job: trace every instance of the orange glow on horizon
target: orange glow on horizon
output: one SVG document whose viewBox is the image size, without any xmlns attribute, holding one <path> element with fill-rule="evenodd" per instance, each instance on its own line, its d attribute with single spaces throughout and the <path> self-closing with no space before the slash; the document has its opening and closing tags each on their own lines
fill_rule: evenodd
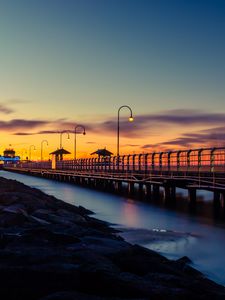
<svg viewBox="0 0 225 300">
<path fill-rule="evenodd" d="M 162 127 L 158 127 L 153 132 L 149 131 L 151 127 L 143 128 L 142 132 L 139 128 L 140 136 L 134 131 L 132 132 L 136 135 L 129 137 L 126 136 L 129 132 L 124 131 L 123 127 L 121 127 L 120 138 L 120 154 L 123 155 L 131 154 L 148 153 L 172 150 L 185 149 L 187 148 L 181 145 L 169 144 L 168 141 L 172 141 L 178 139 L 188 129 L 183 126 L 172 126 Z M 41 160 L 41 142 L 44 140 L 48 141 L 48 146 L 45 142 L 42 146 L 42 152 L 44 160 L 52 159 L 50 153 L 60 148 L 60 131 L 57 133 L 47 134 L 36 134 L 18 135 L 11 134 L 7 132 L 3 132 L 1 136 L 0 153 L 3 153 L 4 149 L 11 146 L 22 159 L 29 157 L 29 149 L 30 145 L 35 145 L 36 151 L 31 150 L 32 158 L 35 160 Z M 116 155 L 116 131 L 113 135 L 112 129 L 107 135 L 107 129 L 102 128 L 97 134 L 95 131 L 89 130 L 85 131 L 85 133 L 77 134 L 76 145 L 77 158 L 87 158 L 94 157 L 90 154 L 96 150 L 105 148 Z M 69 135 L 65 134 L 62 134 L 62 147 L 70 152 L 70 154 L 64 156 L 65 159 L 74 159 L 74 135 L 72 131 L 74 129 L 70 129 Z M 204 147 L 201 144 L 195 143 L 191 148 Z M 196 127 L 193 126 L 188 130 L 195 133 Z M 136 126 L 136 121 L 133 125 L 131 126 Z"/>
</svg>

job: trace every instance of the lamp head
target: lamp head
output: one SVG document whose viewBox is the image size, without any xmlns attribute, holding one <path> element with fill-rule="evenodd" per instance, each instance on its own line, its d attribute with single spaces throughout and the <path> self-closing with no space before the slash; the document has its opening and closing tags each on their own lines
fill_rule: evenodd
<svg viewBox="0 0 225 300">
<path fill-rule="evenodd" d="M 134 120 L 133 116 L 131 115 L 129 118 L 129 122 L 133 122 Z"/>
</svg>

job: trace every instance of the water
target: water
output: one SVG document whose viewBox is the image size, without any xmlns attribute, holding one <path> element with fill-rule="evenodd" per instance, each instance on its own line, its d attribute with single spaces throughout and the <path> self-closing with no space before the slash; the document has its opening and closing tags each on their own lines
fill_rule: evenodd
<svg viewBox="0 0 225 300">
<path fill-rule="evenodd" d="M 200 270 L 208 277 L 225 286 L 225 258 L 224 254 L 225 242 L 225 227 L 221 224 L 217 224 L 211 220 L 196 216 L 185 214 L 179 211 L 170 210 L 115 195 L 104 193 L 70 184 L 13 173 L 4 171 L 0 171 L 0 176 L 10 179 L 15 179 L 28 185 L 39 189 L 69 203 L 77 205 L 81 205 L 91 210 L 95 213 L 95 217 L 107 221 L 124 230 L 123 236 L 129 241 L 133 243 L 137 243 L 157 251 L 169 258 L 176 259 L 186 255 L 193 261 L 193 266 Z"/>
</svg>

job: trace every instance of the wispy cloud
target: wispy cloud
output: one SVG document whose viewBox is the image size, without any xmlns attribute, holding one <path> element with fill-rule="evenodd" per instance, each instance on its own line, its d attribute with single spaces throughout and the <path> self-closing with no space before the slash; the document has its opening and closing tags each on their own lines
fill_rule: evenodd
<svg viewBox="0 0 225 300">
<path fill-rule="evenodd" d="M 167 141 L 155 144 L 146 144 L 141 147 L 141 148 L 146 149 L 152 149 L 156 147 L 167 147 L 167 149 L 171 149 L 175 147 L 177 148 L 181 148 L 208 147 L 221 147 L 225 146 L 225 127 L 217 127 L 215 128 L 211 128 L 194 132 L 190 133 L 185 133 L 183 134 L 179 137 L 175 139 L 167 140 Z"/>
<path fill-rule="evenodd" d="M 140 148 L 145 149 L 147 149 L 155 147 L 155 145 L 153 144 L 145 144 Z"/>
<path fill-rule="evenodd" d="M 14 135 L 20 136 L 24 136 L 35 135 L 33 133 L 19 132 L 15 133 L 12 134 Z"/>
<path fill-rule="evenodd" d="M 223 113 L 210 113 L 198 110 L 184 110 L 179 109 L 181 110 L 174 110 L 166 111 L 162 113 L 151 115 L 146 115 L 142 116 L 142 121 L 146 122 L 147 120 L 159 123 L 161 122 L 164 123 L 178 124 L 189 125 L 214 125 L 219 124 L 225 121 L 225 114 Z"/>
<path fill-rule="evenodd" d="M 141 145 L 137 144 L 125 144 L 121 146 L 125 147 L 139 147 Z"/>
<path fill-rule="evenodd" d="M 6 114 L 10 114 L 15 112 L 16 111 L 15 109 L 15 105 L 23 103 L 28 103 L 29 101 L 22 99 L 18 99 L 14 98 L 16 99 L 10 99 L 3 101 L 1 101 L 0 106 L 0 113 Z M 12 107 L 13 105 L 13 109 Z"/>
<path fill-rule="evenodd" d="M 11 108 L 4 104 L 0 104 L 0 112 L 4 114 L 10 114 L 14 112 L 14 109 Z"/>
<path fill-rule="evenodd" d="M 221 125 L 225 123 L 225 113 L 210 113 L 198 110 L 170 110 L 159 113 L 151 114 L 146 114 L 138 115 L 134 116 L 134 122 L 129 122 L 126 117 L 121 117 L 120 122 L 120 135 L 126 137 L 142 138 L 148 135 L 156 136 L 158 131 L 163 130 L 168 126 L 172 127 L 177 126 L 185 128 L 189 127 L 192 128 L 195 126 L 216 126 Z M 90 131 L 99 132 L 107 132 L 107 134 L 115 134 L 117 127 L 117 120 L 112 119 L 96 124 L 89 124 Z"/>
<path fill-rule="evenodd" d="M 10 104 L 17 104 L 26 103 L 30 103 L 31 101 L 23 99 L 15 98 L 11 99 L 9 99 L 5 101 L 5 103 Z"/>
<path fill-rule="evenodd" d="M 145 149 L 150 149 L 153 147 L 192 147 L 197 145 L 224 144 L 225 136 L 225 113 L 211 113 L 198 110 L 171 110 L 153 114 L 136 115 L 134 120 L 131 124 L 125 117 L 121 117 L 120 122 L 120 135 L 124 137 L 133 138 L 144 138 L 152 136 L 161 138 L 161 132 L 163 132 L 165 141 L 164 141 L 157 144 L 147 143 L 140 148 Z M 0 131 L 8 131 L 16 135 L 25 135 L 56 134 L 64 130 L 69 130 L 72 134 L 76 125 L 75 121 L 68 120 L 65 118 L 54 120 L 37 120 L 15 119 L 8 121 L 0 121 Z M 86 129 L 87 133 L 93 133 L 101 135 L 114 136 L 117 129 L 117 120 L 115 118 L 110 120 L 99 122 L 91 122 L 84 125 Z M 171 132 L 179 127 L 180 135 L 173 139 L 166 139 L 165 131 Z M 139 144 L 135 143 L 131 143 L 120 146 L 139 147 Z M 89 140 L 89 144 L 94 143 Z M 59 127 L 59 131 L 55 129 Z M 169 127 L 171 131 L 167 131 Z"/>
<path fill-rule="evenodd" d="M 2 130 L 6 130 L 10 131 L 22 129 L 30 129 L 37 128 L 44 125 L 48 124 L 48 122 L 44 120 L 34 120 L 16 119 L 12 119 L 14 120 L 6 121 L 0 121 L 0 129 Z"/>
</svg>

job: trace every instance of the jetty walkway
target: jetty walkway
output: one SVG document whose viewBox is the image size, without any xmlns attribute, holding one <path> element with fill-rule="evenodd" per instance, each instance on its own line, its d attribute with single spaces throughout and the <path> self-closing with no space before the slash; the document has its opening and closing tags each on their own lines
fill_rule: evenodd
<svg viewBox="0 0 225 300">
<path fill-rule="evenodd" d="M 66 160 L 58 161 L 53 165 L 52 161 L 22 162 L 14 165 L 10 164 L 4 167 L 5 170 L 18 172 L 35 176 L 68 182 L 113 192 L 119 192 L 126 190 L 127 194 L 131 196 L 137 194 L 140 199 L 144 197 L 148 200 L 154 199 L 155 202 L 163 193 L 166 204 L 172 204 L 176 199 L 176 188 L 187 189 L 189 199 L 191 204 L 195 204 L 196 200 L 196 192 L 199 190 L 205 190 L 213 192 L 214 203 L 217 208 L 225 208 L 225 148 L 203 148 L 201 149 L 194 149 L 175 151 L 147 153 L 108 157 L 88 158 L 73 160 Z"/>
</svg>

